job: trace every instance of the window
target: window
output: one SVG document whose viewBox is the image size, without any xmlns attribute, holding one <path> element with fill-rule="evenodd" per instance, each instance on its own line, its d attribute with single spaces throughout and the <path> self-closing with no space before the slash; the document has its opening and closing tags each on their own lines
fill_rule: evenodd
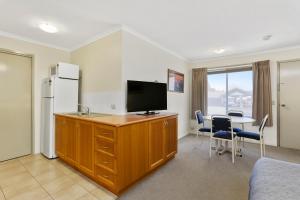
<svg viewBox="0 0 300 200">
<path fill-rule="evenodd" d="M 252 110 L 253 78 L 252 69 L 248 67 L 239 70 L 208 72 L 208 115 L 217 114 L 221 114 L 225 115 L 229 110 L 239 110 L 243 111 L 245 116 L 252 116 Z"/>
</svg>

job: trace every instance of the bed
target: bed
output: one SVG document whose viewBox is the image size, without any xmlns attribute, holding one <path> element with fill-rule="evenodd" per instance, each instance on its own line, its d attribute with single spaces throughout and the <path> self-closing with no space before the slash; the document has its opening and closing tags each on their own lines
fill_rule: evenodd
<svg viewBox="0 0 300 200">
<path fill-rule="evenodd" d="M 296 164 L 288 162 L 276 160 L 268 158 L 260 158 L 256 163 L 253 170 L 249 183 L 250 187 L 249 194 L 249 200 L 295 200 L 300 199 L 300 164 Z"/>
</svg>

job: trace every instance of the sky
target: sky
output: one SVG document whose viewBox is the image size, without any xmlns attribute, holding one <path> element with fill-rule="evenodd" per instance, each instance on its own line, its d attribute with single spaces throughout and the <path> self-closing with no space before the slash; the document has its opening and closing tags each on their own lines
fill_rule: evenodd
<svg viewBox="0 0 300 200">
<path fill-rule="evenodd" d="M 240 88 L 244 90 L 251 91 L 252 89 L 252 71 L 244 71 L 242 72 L 238 72 L 228 73 L 228 79 L 229 89 L 238 88 Z M 214 88 L 218 90 L 225 91 L 226 85 L 226 74 L 210 74 L 212 75 L 208 75 L 208 84 L 213 88 Z"/>
</svg>

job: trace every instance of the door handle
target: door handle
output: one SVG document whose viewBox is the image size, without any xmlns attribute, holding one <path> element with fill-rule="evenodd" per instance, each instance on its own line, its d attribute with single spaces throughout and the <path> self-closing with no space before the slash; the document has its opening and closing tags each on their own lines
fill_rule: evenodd
<svg viewBox="0 0 300 200">
<path fill-rule="evenodd" d="M 286 107 L 286 104 L 281 104 L 281 107 Z"/>
</svg>

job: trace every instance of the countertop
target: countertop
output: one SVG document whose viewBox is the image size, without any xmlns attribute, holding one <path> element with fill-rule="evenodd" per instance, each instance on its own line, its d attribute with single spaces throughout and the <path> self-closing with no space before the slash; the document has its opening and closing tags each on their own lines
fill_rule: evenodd
<svg viewBox="0 0 300 200">
<path fill-rule="evenodd" d="M 176 113 L 163 113 L 152 115 L 139 115 L 135 114 L 115 115 L 110 115 L 98 117 L 93 117 L 79 116 L 61 113 L 55 113 L 56 116 L 60 116 L 72 118 L 82 120 L 98 123 L 114 126 L 118 127 L 136 123 L 141 122 L 158 119 L 166 117 L 175 116 L 179 115 Z"/>
</svg>

